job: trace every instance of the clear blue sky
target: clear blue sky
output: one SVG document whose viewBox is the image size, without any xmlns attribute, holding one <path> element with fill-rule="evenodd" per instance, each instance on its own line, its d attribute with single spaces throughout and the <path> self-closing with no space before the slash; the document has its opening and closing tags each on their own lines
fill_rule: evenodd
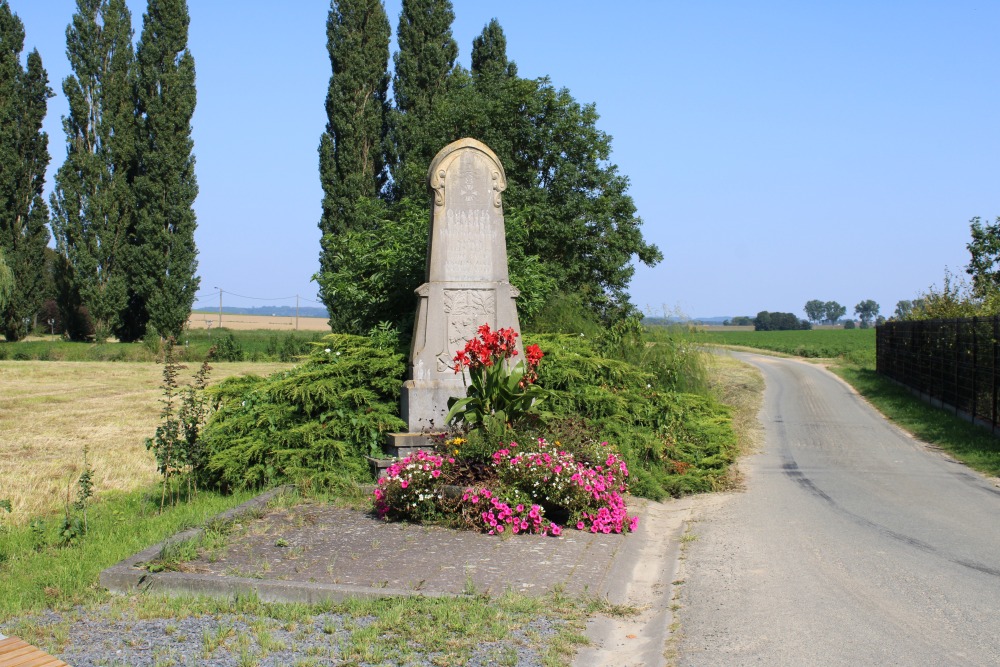
<svg viewBox="0 0 1000 667">
<path fill-rule="evenodd" d="M 678 310 L 692 317 L 753 314 L 760 310 L 801 312 L 807 299 L 835 300 L 849 307 L 870 297 L 889 315 L 897 302 L 941 282 L 945 266 L 962 273 L 970 217 L 1000 217 L 1000 3 L 992 1 L 696 2 L 504 1 L 456 0 L 454 34 L 467 67 L 472 39 L 496 16 L 508 37 L 508 54 L 525 77 L 548 76 L 582 102 L 596 102 L 600 128 L 614 137 L 612 159 L 629 178 L 647 238 L 659 245 L 666 259 L 654 268 L 639 267 L 630 289 L 634 303 L 655 313 Z M 198 183 L 199 306 L 218 305 L 217 286 L 225 290 L 225 305 L 295 304 L 291 301 L 253 301 L 232 296 L 316 298 L 320 204 L 317 146 L 326 121 L 323 104 L 331 69 L 324 45 L 328 1 L 300 0 L 279 7 L 272 1 L 227 2 L 190 0 L 190 45 L 197 67 L 198 107 L 193 121 Z M 8 0 L 26 26 L 26 51 L 38 47 L 55 91 L 46 123 L 53 160 L 47 188 L 65 155 L 63 78 L 69 74 L 64 34 L 76 4 L 71 0 Z M 129 0 L 137 39 L 146 1 Z M 388 0 L 386 7 L 395 33 L 401 0 Z"/>
</svg>

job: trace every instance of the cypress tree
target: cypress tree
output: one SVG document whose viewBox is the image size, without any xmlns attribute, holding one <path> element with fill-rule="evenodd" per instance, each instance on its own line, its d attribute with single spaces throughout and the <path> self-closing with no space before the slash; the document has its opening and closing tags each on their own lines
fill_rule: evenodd
<svg viewBox="0 0 1000 667">
<path fill-rule="evenodd" d="M 67 30 L 67 54 L 75 74 L 64 79 L 63 88 L 71 109 L 63 124 L 67 139 L 67 158 L 56 174 L 56 189 L 51 199 L 53 212 L 52 226 L 68 283 L 61 291 L 60 305 L 64 322 L 74 321 L 78 301 L 87 307 L 99 341 L 117 328 L 126 304 L 126 245 L 134 211 L 131 182 L 135 166 L 135 111 L 131 15 L 124 0 L 77 0 L 77 12 Z M 72 338 L 82 337 L 83 331 L 69 329 Z"/>
<path fill-rule="evenodd" d="M 423 196 L 426 190 L 426 172 L 433 157 L 447 142 L 460 137 L 446 136 L 442 125 L 435 116 L 436 107 L 447 97 L 458 51 L 451 29 L 455 17 L 451 0 L 403 0 L 397 32 L 398 51 L 394 56 L 395 74 L 393 84 L 396 111 L 394 115 L 395 157 L 393 173 L 396 197 Z"/>
<path fill-rule="evenodd" d="M 378 198 L 386 182 L 387 116 L 388 67 L 390 26 L 381 0 L 333 0 L 327 22 L 327 45 L 332 67 L 332 72 L 326 102 L 328 122 L 319 146 L 320 178 L 324 193 L 322 218 L 318 224 L 324 236 L 320 255 L 320 296 L 332 315 L 337 310 L 333 295 L 321 276 L 336 269 L 338 260 L 330 245 L 333 236 L 363 227 L 367 218 L 357 211 L 357 198 Z"/>
<path fill-rule="evenodd" d="M 49 160 L 47 135 L 41 129 L 51 91 L 41 58 L 36 49 L 28 55 L 26 69 L 20 65 L 20 55 L 24 45 L 24 31 L 22 22 L 12 13 L 6 0 L 0 0 L 0 248 L 4 251 L 6 263 L 13 277 L 13 289 L 5 308 L 0 313 L 0 328 L 9 342 L 19 340 L 27 334 L 32 320 L 41 305 L 44 277 L 44 253 L 48 240 L 48 209 L 42 196 L 45 173 Z"/>
<path fill-rule="evenodd" d="M 198 190 L 195 176 L 191 122 L 196 102 L 194 59 L 187 47 L 189 18 L 186 0 L 150 0 L 144 17 L 142 34 L 136 51 L 138 106 L 137 174 L 134 181 L 135 219 L 129 234 L 129 302 L 124 320 L 119 328 L 119 338 L 134 340 L 144 335 L 148 325 L 162 336 L 179 335 L 190 312 L 199 283 L 194 236 L 196 221 L 193 206 Z"/>
</svg>

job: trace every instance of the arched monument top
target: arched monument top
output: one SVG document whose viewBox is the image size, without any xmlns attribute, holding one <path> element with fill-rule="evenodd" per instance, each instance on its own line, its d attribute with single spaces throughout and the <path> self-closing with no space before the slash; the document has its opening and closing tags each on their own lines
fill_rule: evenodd
<svg viewBox="0 0 1000 667">
<path fill-rule="evenodd" d="M 432 160 L 428 173 L 429 184 L 434 193 L 434 204 L 440 206 L 444 204 L 444 192 L 446 175 L 451 162 L 458 157 L 460 152 L 466 149 L 477 151 L 487 158 L 491 164 L 491 174 L 493 182 L 494 198 L 494 206 L 501 207 L 500 193 L 506 190 L 507 184 L 505 171 L 498 157 L 487 145 L 473 138 L 463 138 L 449 144 L 440 150 Z"/>
</svg>

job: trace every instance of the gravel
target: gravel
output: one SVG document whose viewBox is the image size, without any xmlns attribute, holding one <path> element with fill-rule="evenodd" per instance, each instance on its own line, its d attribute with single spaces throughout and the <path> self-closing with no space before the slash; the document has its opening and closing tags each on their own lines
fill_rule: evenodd
<svg viewBox="0 0 1000 667">
<path fill-rule="evenodd" d="M 341 649 L 349 640 L 352 630 L 363 629 L 373 618 L 358 618 L 336 613 L 317 614 L 297 622 L 247 614 L 225 614 L 164 618 L 141 618 L 114 613 L 106 606 L 68 614 L 48 612 L 20 620 L 18 625 L 29 624 L 40 629 L 69 621 L 67 648 L 56 656 L 74 667 L 159 667 L 178 666 L 239 667 L 320 666 L 349 664 L 353 666 L 398 665 L 425 667 L 441 664 L 439 653 L 422 651 L 415 647 L 399 647 L 389 638 L 383 646 L 372 646 L 371 662 L 345 662 Z M 515 630 L 503 641 L 480 643 L 465 664 L 477 667 L 501 664 L 522 667 L 541 666 L 541 658 L 534 646 L 555 635 L 558 621 L 537 618 L 525 627 Z M 0 625 L 0 633 L 15 634 L 15 628 Z"/>
</svg>

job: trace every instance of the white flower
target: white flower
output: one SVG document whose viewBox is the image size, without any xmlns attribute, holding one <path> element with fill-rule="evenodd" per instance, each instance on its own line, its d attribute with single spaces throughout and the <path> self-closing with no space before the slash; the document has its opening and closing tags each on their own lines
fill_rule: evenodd
<svg viewBox="0 0 1000 667">
<path fill-rule="evenodd" d="M 338 350 L 336 353 L 336 356 L 341 356 L 341 351 Z"/>
<path fill-rule="evenodd" d="M 331 353 L 331 349 L 329 348 L 325 348 L 325 353 L 327 354 Z"/>
<path fill-rule="evenodd" d="M 647 389 L 651 388 L 651 386 L 652 385 L 648 384 L 646 386 Z"/>
</svg>

